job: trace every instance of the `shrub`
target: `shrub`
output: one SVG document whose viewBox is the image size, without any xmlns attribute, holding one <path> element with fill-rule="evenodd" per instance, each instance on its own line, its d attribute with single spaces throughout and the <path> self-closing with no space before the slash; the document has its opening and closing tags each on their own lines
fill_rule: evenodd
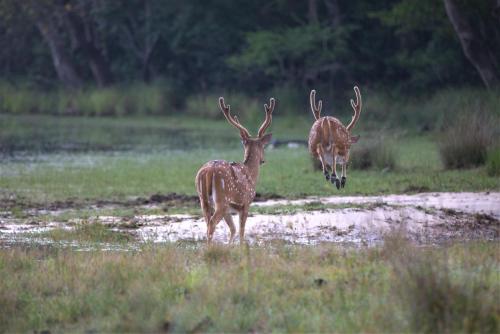
<svg viewBox="0 0 500 334">
<path fill-rule="evenodd" d="M 352 146 L 350 159 L 352 167 L 356 169 L 368 169 L 372 168 L 379 169 L 386 169 L 393 170 L 396 166 L 396 154 L 391 143 L 384 139 L 384 137 L 379 137 L 378 139 L 372 138 L 366 138 L 363 142 L 363 138 L 361 138 L 359 143 Z"/>
<path fill-rule="evenodd" d="M 468 168 L 483 165 L 486 161 L 488 146 L 492 143 L 494 132 L 493 124 L 495 124 L 491 116 L 488 116 L 484 113 L 479 112 L 475 113 L 465 114 L 461 116 L 445 130 L 439 144 L 440 154 L 445 167 L 449 169 L 464 168 Z"/>
<path fill-rule="evenodd" d="M 489 176 L 500 176 L 500 147 L 496 147 L 488 152 L 486 165 L 487 167 L 487 172 Z"/>
</svg>

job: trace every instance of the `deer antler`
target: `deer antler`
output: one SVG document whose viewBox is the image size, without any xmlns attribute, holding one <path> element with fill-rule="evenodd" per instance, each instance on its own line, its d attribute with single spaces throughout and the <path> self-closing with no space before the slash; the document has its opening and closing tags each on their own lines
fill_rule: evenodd
<svg viewBox="0 0 500 334">
<path fill-rule="evenodd" d="M 360 116 L 361 106 L 362 108 L 362 103 L 360 91 L 358 87 L 354 85 L 354 89 L 356 96 L 356 104 L 351 98 L 351 105 L 354 110 L 354 114 L 351 121 L 347 127 L 345 128 L 349 131 L 351 131 L 354 126 L 357 122 Z"/>
<path fill-rule="evenodd" d="M 318 105 L 316 105 L 315 99 L 316 91 L 314 90 L 312 90 L 310 94 L 310 101 L 311 109 L 316 120 L 320 119 L 320 115 L 322 107 L 322 100 L 319 100 Z"/>
<path fill-rule="evenodd" d="M 224 98 L 220 96 L 219 101 L 219 106 L 224 115 L 228 122 L 240 130 L 240 134 L 242 138 L 247 138 L 251 137 L 247 129 L 241 125 L 239 121 L 236 116 L 233 117 L 230 113 L 230 105 L 225 106 Z"/>
<path fill-rule="evenodd" d="M 261 126 L 258 131 L 258 138 L 262 137 L 272 121 L 272 113 L 275 107 L 275 99 L 270 97 L 269 106 L 266 103 L 264 106 L 266 114 L 266 118 Z"/>
</svg>

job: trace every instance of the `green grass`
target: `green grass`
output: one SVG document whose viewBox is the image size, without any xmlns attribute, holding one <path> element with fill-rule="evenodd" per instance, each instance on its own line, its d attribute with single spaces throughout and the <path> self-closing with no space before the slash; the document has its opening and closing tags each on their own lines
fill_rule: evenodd
<svg viewBox="0 0 500 334">
<path fill-rule="evenodd" d="M 237 132 L 223 120 L 208 120 L 195 117 L 133 117 L 111 118 L 61 117 L 35 115 L 0 115 L 0 152 L 4 160 L 0 163 L 0 199 L 15 198 L 21 202 L 49 203 L 60 200 L 92 201 L 101 200 L 124 200 L 139 196 L 147 197 L 156 193 L 195 194 L 194 177 L 200 166 L 211 159 L 242 160 L 242 151 Z M 262 167 L 260 180 L 257 187 L 257 192 L 295 198 L 311 195 L 340 195 L 397 193 L 427 191 L 483 191 L 500 189 L 500 180 L 493 175 L 489 175 L 484 167 L 457 171 L 445 171 L 438 153 L 437 136 L 408 134 L 401 131 L 390 131 L 385 134 L 395 166 L 391 170 L 376 168 L 365 170 L 349 169 L 347 187 L 340 192 L 324 180 L 321 172 L 313 170 L 307 147 L 266 149 L 266 164 Z M 310 115 L 298 117 L 276 115 L 271 130 L 277 140 L 305 140 L 312 122 Z M 381 132 L 362 132 L 361 142 L 369 142 Z M 257 130 L 259 122 L 248 120 L 249 128 Z M 363 159 L 354 151 L 351 160 Z"/>
<path fill-rule="evenodd" d="M 263 247 L 247 248 L 216 246 L 208 248 L 189 245 L 146 246 L 139 251 L 121 252 L 98 251 L 78 252 L 53 248 L 3 249 L 0 253 L 0 331 L 13 332 L 51 331 L 148 332 L 168 331 L 181 332 L 250 332 L 434 332 L 498 332 L 500 320 L 497 297 L 500 292 L 497 274 L 499 269 L 498 246 L 491 243 L 461 244 L 443 248 L 416 249 L 399 241 L 389 242 L 382 248 L 345 249 L 330 245 L 311 247 L 290 246 L 278 243 Z M 425 275 L 426 281 L 415 290 Z M 417 292 L 427 298 L 418 298 Z"/>
<path fill-rule="evenodd" d="M 117 199 L 126 199 L 132 196 L 148 196 L 155 193 L 166 193 L 195 194 L 194 179 L 197 170 L 205 162 L 212 159 L 241 160 L 241 153 L 239 149 L 230 149 L 220 152 L 205 150 L 195 150 L 184 152 L 169 152 L 153 154 L 125 154 L 109 157 L 104 154 L 97 154 L 67 159 L 55 156 L 44 162 L 30 164 L 11 162 L 2 164 L 0 183 L 0 197 L 15 197 L 32 202 L 44 203 L 71 198 L 78 200 Z M 400 155 L 402 168 L 389 172 L 374 170 L 363 171 L 349 170 L 346 188 L 339 192 L 330 184 L 325 181 L 321 173 L 312 169 L 309 156 L 305 148 L 293 150 L 289 149 L 268 150 L 266 154 L 266 163 L 262 168 L 257 191 L 262 193 L 277 194 L 286 197 L 294 198 L 311 195 L 341 195 L 399 193 L 421 191 L 479 191 L 500 189 L 500 180 L 494 176 L 489 176 L 484 168 L 473 169 L 461 171 L 443 171 L 437 161 L 432 162 L 436 157 L 435 146 L 432 150 L 422 151 L 420 161 L 414 160 L 419 153 L 406 151 Z M 418 139 L 423 143 L 409 143 L 407 147 L 432 147 L 428 140 Z"/>
<path fill-rule="evenodd" d="M 76 241 L 80 243 L 125 243 L 134 239 L 131 235 L 126 233 L 112 230 L 107 226 L 97 223 L 80 223 L 72 229 L 57 228 L 46 232 L 35 234 L 38 237 L 47 238 L 55 242 L 68 241 Z"/>
<path fill-rule="evenodd" d="M 489 176 L 500 176 L 500 147 L 496 147 L 496 148 L 491 149 L 488 153 L 486 164 L 486 166 L 487 172 Z"/>
</svg>

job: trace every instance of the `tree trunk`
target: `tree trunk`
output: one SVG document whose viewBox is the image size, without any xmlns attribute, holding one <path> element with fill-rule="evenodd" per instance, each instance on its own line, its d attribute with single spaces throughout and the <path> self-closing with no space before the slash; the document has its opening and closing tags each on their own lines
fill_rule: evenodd
<svg viewBox="0 0 500 334">
<path fill-rule="evenodd" d="M 447 14 L 460 41 L 464 53 L 479 73 L 483 82 L 488 89 L 500 84 L 500 77 L 497 69 L 495 65 L 495 61 L 492 57 L 492 53 L 478 34 L 474 30 L 467 18 L 460 9 L 455 0 L 443 0 Z"/>
<path fill-rule="evenodd" d="M 65 15 L 66 20 L 70 29 L 70 31 L 78 47 L 82 52 L 87 60 L 88 60 L 91 71 L 96 82 L 99 87 L 103 87 L 111 84 L 113 80 L 109 65 L 99 49 L 95 45 L 94 39 L 85 32 L 85 24 L 82 19 L 77 14 L 70 10 L 66 10 Z"/>
<path fill-rule="evenodd" d="M 341 15 L 338 0 L 325 0 L 324 2 L 328 12 L 331 22 L 333 28 L 338 28 L 341 22 Z"/>
<path fill-rule="evenodd" d="M 65 86 L 72 88 L 79 88 L 82 84 L 82 80 L 78 74 L 76 68 L 69 58 L 71 57 L 67 54 L 66 49 L 53 22 L 50 17 L 46 19 L 37 18 L 36 25 L 49 47 L 53 63 L 58 77 Z"/>
<path fill-rule="evenodd" d="M 318 15 L 317 4 L 316 0 L 308 0 L 308 17 L 309 23 L 317 23 L 319 22 Z"/>
</svg>

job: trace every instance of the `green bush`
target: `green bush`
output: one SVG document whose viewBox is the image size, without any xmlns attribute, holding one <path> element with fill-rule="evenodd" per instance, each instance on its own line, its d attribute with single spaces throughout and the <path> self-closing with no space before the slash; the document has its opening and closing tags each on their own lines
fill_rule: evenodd
<svg viewBox="0 0 500 334">
<path fill-rule="evenodd" d="M 486 162 L 488 147 L 493 142 L 494 128 L 494 122 L 493 117 L 480 112 L 465 114 L 458 117 L 445 131 L 439 143 L 440 154 L 445 167 L 449 169 L 476 167 L 482 165 Z"/>
<path fill-rule="evenodd" d="M 488 152 L 486 165 L 487 167 L 487 172 L 489 176 L 500 176 L 500 147 L 496 147 Z"/>
<path fill-rule="evenodd" d="M 381 170 L 384 169 L 392 170 L 396 168 L 396 154 L 393 145 L 388 141 L 384 139 L 381 135 L 379 138 L 361 138 L 360 141 L 352 146 L 350 158 L 352 168 L 364 170 L 373 168 Z"/>
</svg>

